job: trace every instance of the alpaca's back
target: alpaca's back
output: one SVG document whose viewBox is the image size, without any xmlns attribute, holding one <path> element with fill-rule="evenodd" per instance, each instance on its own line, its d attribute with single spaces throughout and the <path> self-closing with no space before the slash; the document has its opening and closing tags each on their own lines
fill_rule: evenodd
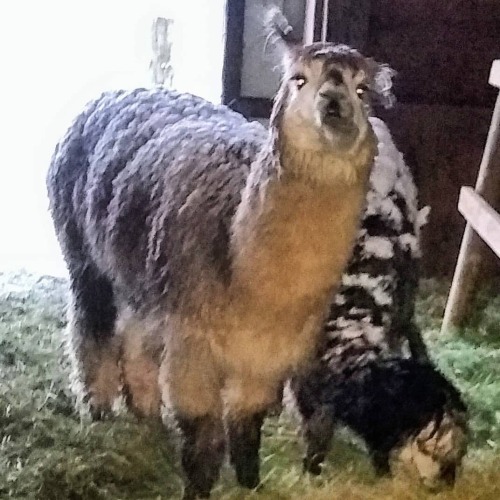
<svg viewBox="0 0 500 500">
<path fill-rule="evenodd" d="M 265 137 L 265 132 L 261 126 L 249 123 L 241 116 L 224 107 L 214 105 L 194 96 L 163 90 L 142 90 L 107 93 L 89 105 L 75 121 L 56 151 L 48 176 L 48 187 L 54 221 L 70 268 L 78 264 L 77 260 L 91 260 L 103 274 L 111 280 L 118 291 L 124 291 L 127 301 L 145 308 L 156 305 L 168 288 L 168 304 L 173 305 L 187 290 L 195 289 L 204 273 L 210 273 L 210 277 L 223 281 L 229 272 L 228 251 L 229 226 L 250 166 Z"/>
</svg>

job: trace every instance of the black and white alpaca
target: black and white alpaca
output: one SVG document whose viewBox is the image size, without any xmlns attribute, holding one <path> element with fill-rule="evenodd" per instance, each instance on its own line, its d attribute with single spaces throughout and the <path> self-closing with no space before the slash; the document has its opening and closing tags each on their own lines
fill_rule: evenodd
<svg viewBox="0 0 500 500">
<path fill-rule="evenodd" d="M 378 139 L 378 154 L 371 173 L 369 190 L 365 210 L 353 253 L 342 279 L 342 285 L 335 297 L 330 309 L 329 318 L 325 326 L 327 342 L 325 353 L 337 361 L 347 354 L 357 353 L 358 357 L 372 356 L 381 353 L 401 354 L 411 352 L 413 356 L 423 360 L 428 358 L 425 345 L 414 322 L 414 308 L 419 275 L 420 243 L 420 232 L 427 219 L 429 208 L 418 209 L 417 191 L 411 172 L 393 141 L 390 132 L 384 122 L 377 118 L 370 118 L 371 123 Z"/>
<path fill-rule="evenodd" d="M 323 342 L 312 369 L 307 375 L 292 382 L 292 388 L 302 419 L 307 448 L 304 464 L 306 470 L 318 474 L 330 444 L 335 422 L 342 422 L 364 438 L 377 471 L 382 473 L 389 472 L 389 458 L 396 453 L 403 462 L 413 464 L 422 480 L 429 486 L 452 481 L 465 451 L 466 409 L 457 391 L 431 364 L 419 331 L 414 322 L 415 295 L 418 283 L 418 263 L 420 255 L 420 230 L 426 219 L 428 208 L 418 210 L 416 188 L 410 171 L 393 142 L 389 130 L 381 120 L 374 118 L 370 120 L 377 136 L 379 152 L 371 174 L 367 204 L 353 257 L 342 279 L 342 285 L 331 306 L 329 318 L 324 327 Z"/>
</svg>

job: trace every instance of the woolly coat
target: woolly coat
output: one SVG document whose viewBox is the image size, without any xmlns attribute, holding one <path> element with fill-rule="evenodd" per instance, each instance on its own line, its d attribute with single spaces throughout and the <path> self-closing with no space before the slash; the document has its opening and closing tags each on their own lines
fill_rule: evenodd
<svg viewBox="0 0 500 500">
<path fill-rule="evenodd" d="M 170 91 L 137 89 L 131 92 L 108 92 L 90 104 L 71 126 L 55 152 L 48 176 L 48 186 L 55 224 L 66 233 L 58 236 L 69 244 L 68 252 L 87 264 L 81 256 L 86 255 L 117 282 L 117 290 L 126 289 L 129 294 L 123 301 L 146 313 L 160 306 L 167 312 L 177 307 L 180 299 L 194 293 L 208 267 L 221 282 L 229 282 L 231 270 L 228 249 L 230 225 L 251 165 L 267 137 L 265 128 L 222 106 L 217 106 L 197 97 Z M 338 357 L 343 350 L 376 346 L 384 349 L 401 347 L 401 325 L 410 325 L 412 321 L 420 227 L 425 222 L 426 210 L 418 211 L 416 191 L 410 172 L 383 122 L 373 117 L 371 122 L 379 142 L 379 153 L 373 166 L 366 208 L 352 259 L 342 279 L 342 287 L 333 302 L 326 328 L 328 343 L 325 359 Z M 187 231 L 181 231 L 194 217 L 199 222 Z M 176 238 L 166 238 L 166 227 Z M 172 194 L 172 185 L 182 189 Z"/>
<path fill-rule="evenodd" d="M 341 373 L 318 369 L 296 393 L 297 402 L 302 415 L 309 419 L 315 412 L 319 415 L 327 413 L 334 422 L 344 424 L 364 439 L 370 452 L 387 454 L 396 447 L 404 444 L 405 439 L 418 434 L 434 419 L 438 427 L 446 414 L 456 415 L 463 426 L 467 409 L 457 389 L 431 364 L 413 359 L 405 359 L 395 356 L 385 356 L 377 359 L 365 357 Z"/>
<path fill-rule="evenodd" d="M 66 233 L 58 238 L 72 242 L 75 253 L 88 254 L 101 270 L 115 281 L 116 290 L 126 289 L 129 295 L 122 300 L 148 315 L 161 305 L 163 311 L 169 313 L 196 290 L 204 273 L 211 272 L 221 281 L 228 280 L 230 271 L 228 249 L 230 223 L 240 199 L 250 166 L 266 137 L 266 131 L 258 124 L 249 122 L 240 115 L 223 106 L 217 106 L 195 96 L 158 89 L 138 89 L 130 92 L 122 91 L 106 93 L 88 105 L 71 126 L 55 152 L 47 180 L 55 225 Z M 175 238 L 166 237 L 166 227 L 169 234 L 176 234 Z"/>
<path fill-rule="evenodd" d="M 72 125 L 55 152 L 47 180 L 55 226 L 70 271 L 78 316 L 78 295 L 86 292 L 78 283 L 78 275 L 95 268 L 94 284 L 101 280 L 100 291 L 110 289 L 105 301 L 88 292 L 82 304 L 97 301 L 90 314 L 80 316 L 98 323 L 89 328 L 79 320 L 75 323 L 88 338 L 87 328 L 100 344 L 106 336 L 112 336 L 118 313 L 131 306 L 135 317 L 155 324 L 165 345 L 168 385 L 184 401 L 175 403 L 194 414 L 204 412 L 211 402 L 202 405 L 194 393 L 184 398 L 183 372 L 214 368 L 212 393 L 222 377 L 254 381 L 248 391 L 257 398 L 256 408 L 270 403 L 279 384 L 312 357 L 333 287 L 337 284 L 349 254 L 366 191 L 370 162 L 376 146 L 372 131 L 368 129 L 347 159 L 333 151 L 305 166 L 315 173 L 316 161 L 331 161 L 335 178 L 331 184 L 305 181 L 281 165 L 277 123 L 269 131 L 223 106 L 217 106 L 194 96 L 160 89 L 110 92 L 90 104 Z M 285 93 L 277 97 L 277 117 L 285 104 Z M 240 387 L 234 391 L 238 398 L 246 400 Z M 268 386 L 266 395 L 256 394 L 263 387 Z M 176 384 L 169 376 L 174 371 Z"/>
</svg>

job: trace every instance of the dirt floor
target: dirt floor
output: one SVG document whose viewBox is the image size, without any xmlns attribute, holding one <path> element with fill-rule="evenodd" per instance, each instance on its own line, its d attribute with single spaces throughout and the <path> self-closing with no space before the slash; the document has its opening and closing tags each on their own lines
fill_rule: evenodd
<svg viewBox="0 0 500 500">
<path fill-rule="evenodd" d="M 76 414 L 67 387 L 67 365 L 61 351 L 61 333 L 65 325 L 66 284 L 64 280 L 21 273 L 0 274 L 0 499 L 87 500 L 111 499 L 158 500 L 180 497 L 182 485 L 175 447 L 176 438 L 161 428 L 139 423 L 127 415 L 118 416 L 114 421 L 92 423 Z M 445 337 L 438 334 L 447 288 L 446 283 L 424 281 L 421 287 L 418 317 L 431 352 L 443 372 L 458 385 L 471 409 L 472 446 L 454 490 L 431 495 L 409 478 L 376 479 L 365 455 L 353 438 L 343 431 L 339 431 L 323 477 L 311 479 L 301 473 L 301 440 L 294 423 L 286 416 L 269 420 L 266 425 L 262 452 L 263 488 L 259 493 L 248 493 L 236 486 L 233 474 L 227 466 L 212 496 L 217 499 L 340 499 L 345 500 L 398 499 L 500 499 L 500 299 L 490 293 L 481 294 L 467 329 Z"/>
</svg>

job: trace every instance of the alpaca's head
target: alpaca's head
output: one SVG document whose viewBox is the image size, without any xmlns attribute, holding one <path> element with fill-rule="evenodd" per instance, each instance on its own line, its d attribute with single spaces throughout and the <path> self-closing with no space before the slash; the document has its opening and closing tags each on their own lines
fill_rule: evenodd
<svg viewBox="0 0 500 500">
<path fill-rule="evenodd" d="M 455 482 L 457 471 L 460 467 L 467 448 L 467 430 L 465 410 L 448 409 L 440 420 L 433 419 L 416 434 L 410 437 L 398 451 L 394 457 L 399 466 L 417 475 L 426 487 L 432 490 L 437 490 L 445 486 L 452 486 Z"/>
<path fill-rule="evenodd" d="M 312 175 L 317 179 L 336 178 L 342 170 L 347 178 L 358 178 L 356 170 L 365 169 L 372 163 L 377 151 L 376 139 L 368 119 L 374 98 L 386 106 L 392 105 L 393 97 L 391 93 L 393 70 L 388 67 L 362 55 L 356 50 L 344 45 L 319 42 L 304 46 L 295 39 L 291 28 L 280 12 L 274 9 L 270 12 L 269 32 L 283 52 L 283 79 L 275 100 L 270 125 L 280 152 L 293 159 L 284 168 L 290 167 L 295 170 L 293 155 L 298 156 L 303 163 L 304 155 L 315 159 L 311 167 L 318 167 L 318 157 L 325 157 L 325 164 L 321 164 L 319 175 Z M 299 171 L 311 177 L 311 172 L 300 167 Z M 332 155 L 340 161 L 332 162 Z"/>
<path fill-rule="evenodd" d="M 334 150 L 348 155 L 366 141 L 374 142 L 373 133 L 368 119 L 371 101 L 375 96 L 389 103 L 391 99 L 390 82 L 392 71 L 386 66 L 380 65 L 371 59 L 363 57 L 359 52 L 344 45 L 336 45 L 329 43 L 317 43 L 307 46 L 287 45 L 284 66 L 284 75 L 282 84 L 276 99 L 272 121 L 279 129 L 284 139 L 298 147 L 319 152 L 328 152 Z"/>
</svg>

